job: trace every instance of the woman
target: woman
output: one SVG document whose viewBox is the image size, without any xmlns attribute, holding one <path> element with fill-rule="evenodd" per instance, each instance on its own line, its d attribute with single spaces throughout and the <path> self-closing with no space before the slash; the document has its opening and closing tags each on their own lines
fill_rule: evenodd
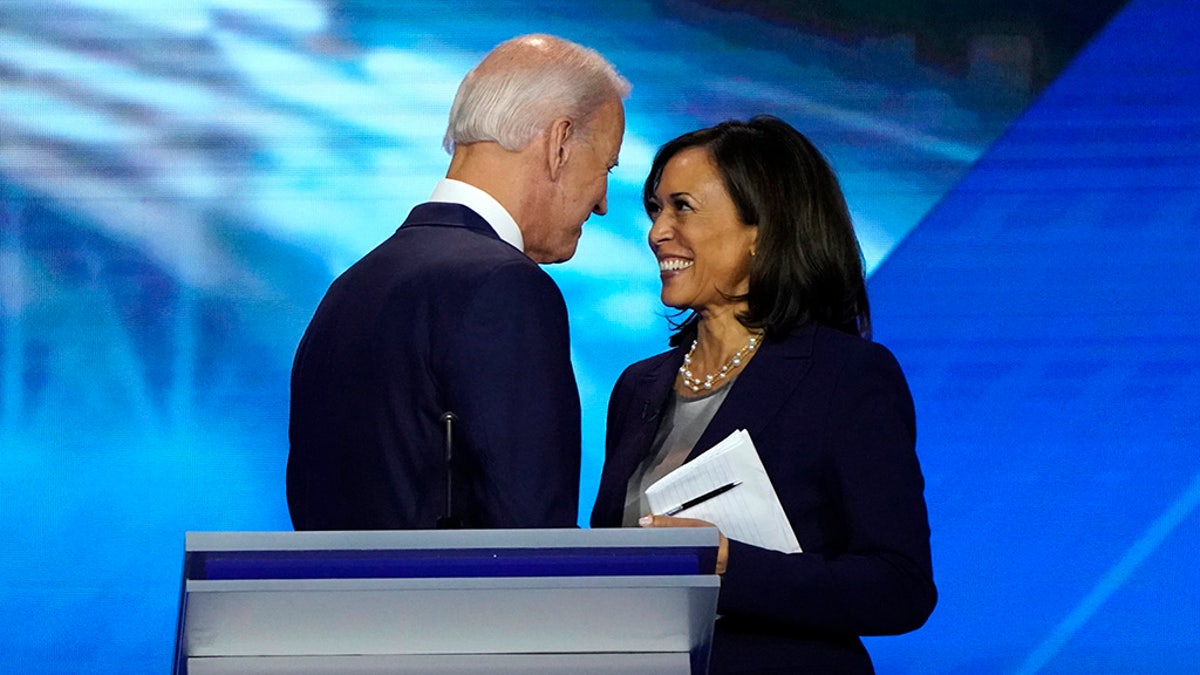
<svg viewBox="0 0 1200 675">
<path fill-rule="evenodd" d="M 915 453 L 915 414 L 905 379 L 890 351 L 870 341 L 870 319 L 861 255 L 838 182 L 827 162 L 804 136 L 782 121 L 765 115 L 746 122 L 727 122 L 674 139 L 659 150 L 643 189 L 644 203 L 652 222 L 648 240 L 659 262 L 663 304 L 691 312 L 669 342 L 674 349 L 630 366 L 617 381 L 609 406 L 606 459 L 592 519 L 593 528 L 640 524 L 645 527 L 706 526 L 702 520 L 647 514 L 644 487 L 743 427 L 750 435 L 804 552 L 787 554 L 720 537 L 717 571 L 722 577 L 711 663 L 712 672 L 874 672 L 859 636 L 899 634 L 921 627 L 936 604 L 922 476 Z"/>
</svg>

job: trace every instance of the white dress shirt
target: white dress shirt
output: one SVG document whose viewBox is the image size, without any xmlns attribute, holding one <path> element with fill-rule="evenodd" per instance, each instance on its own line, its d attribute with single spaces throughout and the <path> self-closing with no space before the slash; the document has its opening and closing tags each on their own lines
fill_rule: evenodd
<svg viewBox="0 0 1200 675">
<path fill-rule="evenodd" d="M 465 182 L 447 178 L 442 180 L 437 184 L 429 201 L 460 204 L 469 208 L 483 218 L 503 241 L 524 252 L 523 235 L 516 222 L 508 212 L 496 199 L 486 192 Z"/>
</svg>

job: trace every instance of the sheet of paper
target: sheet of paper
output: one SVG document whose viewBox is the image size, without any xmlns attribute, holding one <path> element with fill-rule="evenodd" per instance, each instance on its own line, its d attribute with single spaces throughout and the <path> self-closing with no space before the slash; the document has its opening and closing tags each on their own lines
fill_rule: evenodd
<svg viewBox="0 0 1200 675">
<path fill-rule="evenodd" d="M 800 546 L 748 432 L 737 430 L 711 449 L 665 476 L 647 488 L 646 495 L 652 513 L 660 514 L 689 500 L 728 483 L 740 481 L 740 485 L 709 500 L 675 514 L 679 517 L 697 518 L 714 523 L 726 537 L 760 547 L 787 553 L 801 552 Z"/>
</svg>

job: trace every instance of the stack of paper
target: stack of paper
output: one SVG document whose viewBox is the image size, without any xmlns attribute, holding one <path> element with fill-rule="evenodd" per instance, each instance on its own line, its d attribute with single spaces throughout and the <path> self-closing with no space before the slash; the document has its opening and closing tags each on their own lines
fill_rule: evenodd
<svg viewBox="0 0 1200 675">
<path fill-rule="evenodd" d="M 740 428 L 711 449 L 665 476 L 647 488 L 646 495 L 652 513 L 660 514 L 719 487 L 732 483 L 740 483 L 737 487 L 678 513 L 678 517 L 696 518 L 712 522 L 728 538 L 756 546 L 788 553 L 802 552 L 800 546 L 748 432 Z"/>
</svg>

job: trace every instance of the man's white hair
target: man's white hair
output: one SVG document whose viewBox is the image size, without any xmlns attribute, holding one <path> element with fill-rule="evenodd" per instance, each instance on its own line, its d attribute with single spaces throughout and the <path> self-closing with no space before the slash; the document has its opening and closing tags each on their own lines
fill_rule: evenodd
<svg viewBox="0 0 1200 675">
<path fill-rule="evenodd" d="M 499 45 L 478 65 L 467 74 L 459 87 L 452 106 L 443 145 L 447 152 L 453 153 L 455 146 L 492 140 L 511 152 L 522 149 L 547 127 L 553 119 L 564 115 L 577 123 L 576 133 L 585 136 L 590 118 L 606 101 L 628 97 L 631 86 L 602 55 L 590 48 L 550 35 L 527 35 L 511 39 Z"/>
</svg>

